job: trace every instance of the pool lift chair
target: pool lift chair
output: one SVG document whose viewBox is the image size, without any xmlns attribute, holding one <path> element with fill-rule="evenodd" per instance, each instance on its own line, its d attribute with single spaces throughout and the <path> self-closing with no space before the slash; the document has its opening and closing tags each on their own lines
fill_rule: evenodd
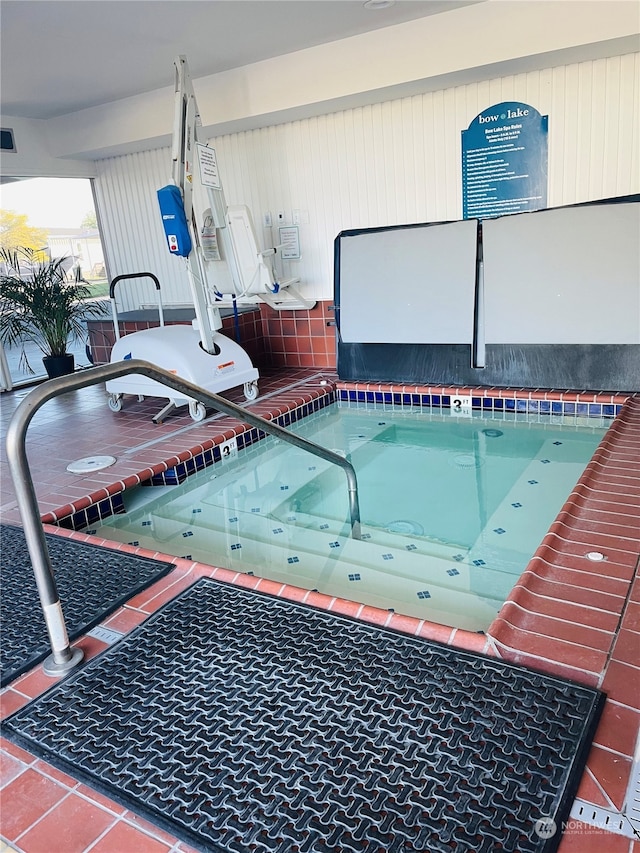
<svg viewBox="0 0 640 853">
<path fill-rule="evenodd" d="M 149 361 L 215 394 L 242 385 L 247 401 L 257 398 L 259 373 L 242 347 L 218 331 L 221 327 L 220 307 L 252 304 L 264 302 L 277 310 L 311 309 L 316 302 L 306 300 L 293 287 L 300 279 L 276 280 L 273 261 L 281 246 L 259 251 L 250 211 L 245 205 L 227 206 L 220 178 L 214 149 L 198 142 L 197 137 L 201 123 L 185 56 L 175 60 L 175 108 L 172 153 L 172 184 L 157 191 L 169 252 L 184 261 L 196 315 L 191 325 L 165 325 L 159 281 L 152 273 L 135 273 L 118 276 L 111 282 L 110 293 L 116 340 L 112 350 L 111 363 L 132 359 Z M 121 280 L 149 275 L 156 283 L 160 326 L 120 336 L 114 285 Z M 152 420 L 159 424 L 174 407 L 188 405 L 191 418 L 199 422 L 207 415 L 204 405 L 144 376 L 130 374 L 106 383 L 109 409 L 115 412 L 122 410 L 123 394 L 168 398 L 168 403 Z"/>
</svg>

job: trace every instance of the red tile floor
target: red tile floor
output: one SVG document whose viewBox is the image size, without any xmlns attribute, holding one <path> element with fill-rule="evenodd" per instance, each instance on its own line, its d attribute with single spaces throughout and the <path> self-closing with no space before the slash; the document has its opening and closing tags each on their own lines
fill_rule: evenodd
<svg viewBox="0 0 640 853">
<path fill-rule="evenodd" d="M 640 724 L 640 582 L 637 577 L 640 551 L 640 397 L 628 400 L 486 637 L 446 627 L 177 558 L 171 573 L 106 619 L 103 626 L 125 633 L 202 574 L 245 585 L 401 630 L 515 661 L 602 688 L 609 695 L 577 796 L 614 816 L 623 808 Z M 183 408 L 157 426 L 150 421 L 163 402 L 130 400 L 118 415 L 108 410 L 103 387 L 79 390 L 47 403 L 31 422 L 26 447 L 42 514 L 49 517 L 62 507 L 83 507 L 87 495 L 106 495 L 115 483 L 133 483 L 161 461 L 200 447 L 215 436 L 229 437 L 239 425 L 222 415 L 193 424 Z M 2 807 L 0 853 L 12 850 L 32 853 L 188 853 L 192 848 L 3 739 L 0 744 L 0 792 Z M 321 382 L 336 382 L 331 372 L 291 369 L 261 378 L 260 397 L 250 408 L 263 416 L 308 401 L 322 392 Z M 640 853 L 640 842 L 602 829 L 602 814 L 591 824 L 572 819 L 563 834 L 559 853 Z M 38 667 L 7 686 L 0 696 L 3 718 L 54 683 Z M 21 523 L 2 442 L 0 520 L 6 523 Z M 68 474 L 68 462 L 98 453 L 117 457 L 113 467 L 86 475 Z M 0 423 L 4 436 L 9 418 L 27 390 L 2 393 Z M 495 389 L 480 394 L 557 400 L 564 396 L 553 392 L 499 391 Z M 77 641 L 89 659 L 106 647 L 102 642 L 88 635 Z M 47 530 L 80 539 L 96 538 L 48 526 Z M 584 557 L 593 550 L 604 554 L 605 560 L 595 564 Z M 228 395 L 239 401 L 237 391 Z"/>
</svg>

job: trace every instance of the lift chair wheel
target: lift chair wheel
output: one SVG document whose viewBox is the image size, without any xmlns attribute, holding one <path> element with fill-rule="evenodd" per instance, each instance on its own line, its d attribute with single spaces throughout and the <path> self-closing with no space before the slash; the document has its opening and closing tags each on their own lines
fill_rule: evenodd
<svg viewBox="0 0 640 853">
<path fill-rule="evenodd" d="M 206 408 L 204 404 L 200 402 L 192 401 L 189 404 L 189 413 L 193 421 L 198 422 L 202 421 L 206 415 Z"/>
<path fill-rule="evenodd" d="M 258 395 L 258 383 L 259 382 L 255 381 L 244 383 L 244 395 L 247 401 L 252 401 L 256 399 Z"/>
<path fill-rule="evenodd" d="M 116 412 L 121 412 L 123 405 L 122 398 L 122 394 L 111 394 L 108 399 L 108 406 L 111 411 Z"/>
</svg>

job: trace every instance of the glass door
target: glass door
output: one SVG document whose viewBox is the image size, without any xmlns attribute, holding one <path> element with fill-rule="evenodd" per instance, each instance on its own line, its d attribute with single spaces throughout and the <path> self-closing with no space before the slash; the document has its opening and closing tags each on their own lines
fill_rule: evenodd
<svg viewBox="0 0 640 853">
<path fill-rule="evenodd" d="M 103 251 L 90 178 L 12 178 L 3 180 L 0 186 L 0 247 L 11 249 L 27 248 L 40 252 L 50 259 L 65 258 L 63 266 L 70 282 L 78 274 L 90 291 L 90 298 L 97 301 L 103 307 L 105 317 L 110 316 L 108 301 L 108 284 Z M 27 343 L 22 346 L 6 346 L 0 356 L 0 380 L 2 389 L 46 378 L 41 352 L 35 345 Z M 74 353 L 76 368 L 90 365 L 85 336 L 69 342 L 68 352 Z M 33 372 L 28 371 L 22 358 L 23 347 Z M 9 372 L 11 383 L 7 382 L 5 372 Z"/>
</svg>

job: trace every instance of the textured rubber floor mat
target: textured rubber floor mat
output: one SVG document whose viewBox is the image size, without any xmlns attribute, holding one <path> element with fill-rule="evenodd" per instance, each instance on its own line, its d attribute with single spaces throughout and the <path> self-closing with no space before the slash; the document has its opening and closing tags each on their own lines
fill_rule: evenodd
<svg viewBox="0 0 640 853">
<path fill-rule="evenodd" d="M 4 736 L 108 795 L 201 851 L 303 853 L 364 851 L 368 853 L 536 851 L 555 851 L 561 834 L 552 825 L 566 819 L 604 697 L 598 691 L 492 659 L 371 626 L 314 609 L 203 579 L 194 584 L 118 643 L 5 721 Z"/>
<path fill-rule="evenodd" d="M 52 534 L 45 534 L 70 639 L 76 638 L 97 624 L 131 597 L 171 570 L 172 566 L 166 563 L 129 555 L 63 538 Z M 2 660 L 0 672 L 0 686 L 4 686 L 47 656 L 50 649 L 30 559 L 22 528 L 0 524 L 0 564 L 2 580 L 2 593 L 0 601 L 0 618 L 2 625 Z"/>
</svg>

